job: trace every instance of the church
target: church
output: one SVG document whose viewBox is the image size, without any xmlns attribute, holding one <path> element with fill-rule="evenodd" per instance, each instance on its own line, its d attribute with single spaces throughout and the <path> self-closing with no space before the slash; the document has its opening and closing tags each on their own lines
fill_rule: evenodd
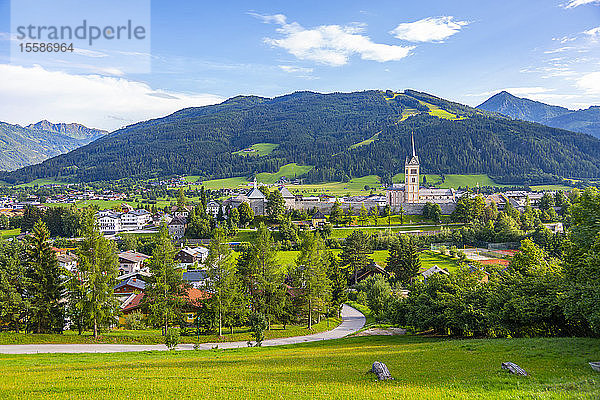
<svg viewBox="0 0 600 400">
<path fill-rule="evenodd" d="M 398 207 L 408 204 L 424 204 L 428 202 L 441 204 L 448 203 L 456 203 L 456 194 L 454 189 L 428 188 L 424 188 L 420 187 L 420 162 L 415 150 L 414 135 L 411 135 L 412 151 L 412 157 L 407 157 L 405 163 L 405 184 L 392 184 L 386 191 L 387 206 Z"/>
</svg>

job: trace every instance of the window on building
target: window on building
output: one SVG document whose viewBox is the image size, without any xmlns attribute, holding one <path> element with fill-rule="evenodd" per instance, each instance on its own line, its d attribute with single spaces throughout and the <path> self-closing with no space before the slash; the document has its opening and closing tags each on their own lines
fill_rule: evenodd
<svg viewBox="0 0 600 400">
<path fill-rule="evenodd" d="M 417 169 L 412 169 L 411 172 L 411 174 L 417 174 Z"/>
</svg>

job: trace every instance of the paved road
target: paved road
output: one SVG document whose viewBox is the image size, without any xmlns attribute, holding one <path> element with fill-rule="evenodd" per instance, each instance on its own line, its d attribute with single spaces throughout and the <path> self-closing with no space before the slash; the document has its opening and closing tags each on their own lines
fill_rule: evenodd
<svg viewBox="0 0 600 400">
<path fill-rule="evenodd" d="M 33 344 L 29 345 L 0 345 L 0 354 L 25 354 L 48 353 L 106 353 L 152 351 L 162 351 L 167 350 L 166 345 L 138 345 L 116 344 Z M 342 338 L 361 329 L 365 323 L 365 318 L 363 314 L 348 305 L 344 304 L 342 310 L 342 323 L 332 330 L 320 333 L 310 335 L 277 339 L 271 339 L 263 341 L 263 346 L 276 346 L 335 339 Z M 247 347 L 247 342 L 238 342 L 208 343 L 200 344 L 200 349 L 212 349 L 216 346 L 221 349 L 239 348 Z M 177 347 L 177 350 L 193 350 L 193 344 L 182 344 Z"/>
</svg>

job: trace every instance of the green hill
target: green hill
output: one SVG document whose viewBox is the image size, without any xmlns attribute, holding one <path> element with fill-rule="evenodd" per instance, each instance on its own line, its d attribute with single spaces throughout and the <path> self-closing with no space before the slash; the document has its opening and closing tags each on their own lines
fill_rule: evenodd
<svg viewBox="0 0 600 400">
<path fill-rule="evenodd" d="M 205 180 L 238 177 L 253 178 L 259 171 L 278 175 L 281 167 L 291 164 L 314 167 L 302 172 L 305 183 L 326 182 L 347 182 L 353 178 L 374 175 L 381 177 L 382 182 L 389 183 L 394 175 L 403 170 L 404 161 L 410 149 L 410 136 L 413 132 L 424 172 L 430 174 L 488 175 L 499 183 L 552 183 L 555 176 L 575 178 L 600 178 L 600 141 L 590 136 L 507 118 L 439 98 L 426 93 L 409 90 L 402 92 L 370 90 L 365 92 L 323 94 L 310 92 L 300 92 L 273 98 L 238 96 L 216 105 L 184 109 L 166 117 L 142 122 L 126 127 L 82 147 L 39 164 L 1 175 L 0 179 L 14 184 L 44 178 L 75 182 L 154 177 L 174 175 L 193 175 Z M 258 156 L 243 156 L 239 151 L 253 146 Z"/>
</svg>

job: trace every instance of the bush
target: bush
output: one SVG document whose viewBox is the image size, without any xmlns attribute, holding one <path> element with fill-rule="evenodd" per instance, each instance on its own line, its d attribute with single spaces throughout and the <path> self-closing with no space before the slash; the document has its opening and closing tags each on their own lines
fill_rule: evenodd
<svg viewBox="0 0 600 400">
<path fill-rule="evenodd" d="M 360 291 L 356 296 L 356 301 L 361 304 L 366 306 L 368 302 L 367 299 L 367 295 L 364 291 Z"/>
<path fill-rule="evenodd" d="M 256 341 L 256 346 L 260 347 L 264 338 L 264 332 L 267 327 L 267 321 L 265 317 L 262 313 L 254 312 L 250 313 L 249 322 L 251 333 L 252 338 Z"/>
<path fill-rule="evenodd" d="M 129 314 L 125 315 L 125 321 L 124 325 L 126 329 L 133 330 L 142 330 L 147 328 L 145 321 L 145 316 L 141 311 L 137 310 Z"/>
<path fill-rule="evenodd" d="M 178 329 L 174 328 L 169 328 L 166 333 L 165 338 L 165 344 L 169 350 L 174 350 L 176 347 L 180 342 L 180 333 Z"/>
</svg>

